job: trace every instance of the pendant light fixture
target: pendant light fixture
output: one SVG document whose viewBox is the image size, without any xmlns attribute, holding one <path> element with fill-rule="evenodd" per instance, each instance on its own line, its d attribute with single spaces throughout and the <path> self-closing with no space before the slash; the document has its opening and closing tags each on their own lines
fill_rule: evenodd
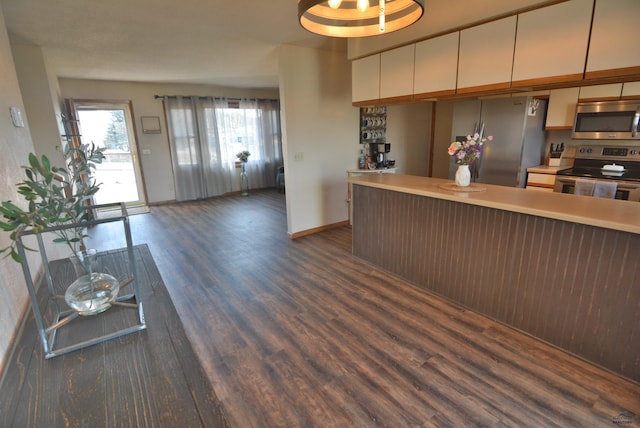
<svg viewBox="0 0 640 428">
<path fill-rule="evenodd" d="M 363 37 L 389 33 L 411 25 L 420 19 L 424 10 L 424 0 L 298 0 L 298 15 L 300 24 L 306 29 L 311 32 L 326 36 L 337 37 Z"/>
</svg>

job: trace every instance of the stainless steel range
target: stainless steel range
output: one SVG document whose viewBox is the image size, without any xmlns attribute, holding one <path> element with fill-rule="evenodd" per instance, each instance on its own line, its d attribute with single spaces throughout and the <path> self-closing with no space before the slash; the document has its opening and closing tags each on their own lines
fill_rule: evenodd
<svg viewBox="0 0 640 428">
<path fill-rule="evenodd" d="M 640 201 L 640 145 L 630 146 L 614 146 L 594 145 L 592 146 L 582 146 L 577 148 L 573 167 L 558 172 L 554 189 L 555 192 L 582 194 L 595 196 L 606 197 L 614 197 L 618 199 Z"/>
</svg>

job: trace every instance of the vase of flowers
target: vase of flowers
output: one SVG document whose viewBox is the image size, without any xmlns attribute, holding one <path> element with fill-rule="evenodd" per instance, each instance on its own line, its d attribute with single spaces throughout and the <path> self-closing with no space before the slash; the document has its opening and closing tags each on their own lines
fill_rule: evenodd
<svg viewBox="0 0 640 428">
<path fill-rule="evenodd" d="M 67 225 L 76 225 L 93 218 L 91 212 L 85 208 L 100 188 L 100 184 L 96 183 L 93 175 L 96 165 L 104 160 L 102 149 L 92 144 L 75 147 L 69 143 L 64 149 L 57 147 L 66 163 L 66 169 L 53 165 L 45 155 L 39 158 L 33 153 L 28 155 L 29 165 L 24 167 L 26 179 L 18 184 L 18 193 L 23 196 L 27 203 L 26 209 L 17 206 L 10 201 L 5 201 L 0 204 L 0 213 L 3 218 L 0 222 L 0 229 L 10 233 L 11 244 L 5 248 L 0 249 L 0 253 L 5 252 L 20 264 L 22 260 L 15 249 L 18 238 L 17 229 L 22 225 L 37 232 L 49 227 L 61 227 Z M 66 244 L 72 255 L 85 249 L 84 240 L 88 237 L 84 227 L 61 228 L 53 232 L 56 237 L 53 242 Z"/>
<path fill-rule="evenodd" d="M 454 157 L 455 162 L 458 166 L 455 176 L 455 182 L 457 186 L 466 187 L 470 185 L 471 179 L 470 165 L 475 161 L 480 158 L 482 152 L 483 146 L 486 141 L 492 141 L 494 137 L 490 136 L 481 139 L 480 134 L 476 133 L 472 136 L 467 134 L 465 142 L 456 141 L 452 142 L 448 149 L 448 154 Z"/>
<path fill-rule="evenodd" d="M 23 257 L 17 252 L 17 243 L 19 239 L 19 231 L 25 228 L 39 233 L 53 227 L 54 243 L 62 243 L 67 245 L 71 253 L 69 257 L 77 279 L 66 288 L 65 299 L 69 307 L 81 315 L 92 315 L 108 310 L 118 295 L 120 284 L 116 277 L 96 272 L 97 250 L 85 248 L 85 240 L 88 236 L 84 224 L 93 218 L 93 213 L 86 208 L 100 187 L 93 175 L 96 165 L 102 162 L 104 158 L 102 149 L 93 145 L 82 144 L 77 147 L 70 143 L 64 149 L 59 148 L 67 168 L 61 168 L 52 164 L 46 156 L 39 158 L 33 153 L 28 155 L 29 165 L 24 167 L 26 179 L 18 184 L 18 192 L 27 202 L 27 208 L 22 208 L 7 200 L 0 204 L 0 213 L 4 219 L 0 221 L 0 229 L 10 233 L 11 244 L 0 251 L 9 255 L 17 262 L 24 263 Z"/>
<path fill-rule="evenodd" d="M 246 164 L 248 161 L 248 157 L 250 156 L 250 152 L 246 150 L 237 153 L 236 156 L 238 160 L 241 164 L 240 185 L 241 193 L 242 196 L 249 196 L 248 190 L 249 188 L 249 184 L 246 171 Z"/>
</svg>

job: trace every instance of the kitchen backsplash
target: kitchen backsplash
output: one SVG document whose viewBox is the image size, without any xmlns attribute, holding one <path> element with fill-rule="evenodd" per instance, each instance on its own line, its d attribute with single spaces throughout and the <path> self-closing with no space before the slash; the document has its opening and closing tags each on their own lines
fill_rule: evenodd
<svg viewBox="0 0 640 428">
<path fill-rule="evenodd" d="M 560 144 L 564 143 L 565 149 L 561 157 L 572 164 L 576 147 L 587 145 L 602 145 L 625 146 L 638 146 L 639 142 L 636 140 L 613 140 L 609 141 L 605 140 L 580 140 L 571 138 L 572 130 L 557 130 L 555 131 L 547 131 L 546 144 L 545 152 L 547 156 L 545 159 L 545 164 L 548 164 L 548 154 L 550 153 L 551 145 L 555 147 Z"/>
</svg>

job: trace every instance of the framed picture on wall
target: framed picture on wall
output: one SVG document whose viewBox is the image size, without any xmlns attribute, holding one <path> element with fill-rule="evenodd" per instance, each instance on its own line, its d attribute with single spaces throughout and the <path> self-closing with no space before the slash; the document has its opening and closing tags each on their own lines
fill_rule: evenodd
<svg viewBox="0 0 640 428">
<path fill-rule="evenodd" d="M 160 120 L 159 116 L 141 116 L 141 122 L 143 133 L 148 134 L 156 134 L 161 133 Z"/>
</svg>

